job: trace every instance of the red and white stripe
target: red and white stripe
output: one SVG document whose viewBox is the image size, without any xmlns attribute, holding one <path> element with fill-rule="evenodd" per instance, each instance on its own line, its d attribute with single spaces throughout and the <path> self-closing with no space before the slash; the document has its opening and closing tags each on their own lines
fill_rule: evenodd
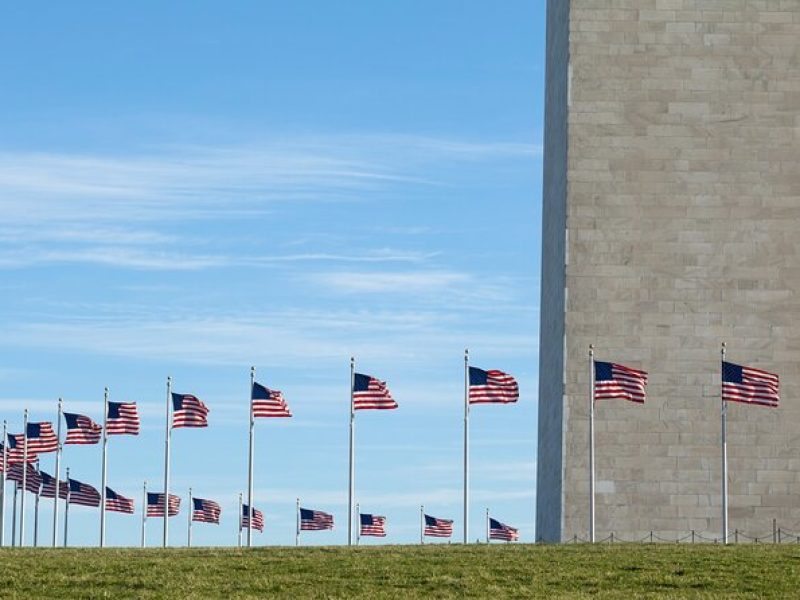
<svg viewBox="0 0 800 600">
<path fill-rule="evenodd" d="M 107 435 L 121 435 L 125 434 L 132 435 L 138 435 L 140 430 L 140 420 L 136 403 L 117 403 L 118 411 L 118 416 L 115 417 L 107 416 L 106 423 L 106 431 Z"/>
<path fill-rule="evenodd" d="M 67 429 L 67 434 L 65 440 L 65 444 L 82 444 L 80 445 L 96 444 L 100 442 L 102 431 L 102 427 L 87 416 L 81 415 L 76 415 L 77 427 Z"/>
<path fill-rule="evenodd" d="M 173 428 L 191 428 L 208 427 L 207 417 L 209 413 L 209 409 L 200 399 L 193 395 L 184 393 L 181 397 L 181 408 L 175 410 L 173 414 Z"/>
<path fill-rule="evenodd" d="M 777 407 L 779 403 L 779 376 L 770 372 L 750 367 L 742 366 L 742 383 L 723 382 L 722 389 L 723 400 Z"/>
<path fill-rule="evenodd" d="M 432 518 L 433 523 L 429 523 L 426 515 L 426 523 L 424 529 L 424 536 L 431 537 L 448 538 L 452 536 L 453 530 L 453 521 L 444 519 Z"/>
<path fill-rule="evenodd" d="M 386 525 L 386 517 L 382 516 L 372 515 L 372 524 L 361 524 L 360 531 L 360 536 L 382 537 L 386 537 L 385 523 Z"/>
<path fill-rule="evenodd" d="M 191 521 L 215 524 L 220 524 L 221 508 L 217 502 L 211 500 L 199 499 L 193 499 L 194 507 Z"/>
<path fill-rule="evenodd" d="M 68 500 L 69 504 L 73 504 L 99 508 L 101 500 L 99 492 L 92 486 L 69 478 L 68 483 L 69 495 Z"/>
<path fill-rule="evenodd" d="M 487 370 L 487 382 L 483 385 L 470 385 L 468 398 L 470 404 L 487 403 L 514 403 L 518 401 L 519 397 L 519 389 L 518 384 L 514 377 L 508 374 L 498 370 Z"/>
<path fill-rule="evenodd" d="M 44 453 L 55 452 L 58 448 L 58 439 L 54 430 L 51 422 L 40 422 L 36 423 L 28 423 L 29 432 L 32 426 L 38 426 L 39 429 L 38 436 L 34 437 L 28 436 L 28 454 L 32 451 L 35 453 Z"/>
<path fill-rule="evenodd" d="M 398 408 L 398 404 L 392 397 L 386 383 L 377 379 L 370 377 L 367 390 L 357 391 L 353 391 L 353 410 L 378 409 L 394 409 Z"/>
<path fill-rule="evenodd" d="M 13 437 L 14 445 L 12 446 L 10 439 L 7 450 L 7 462 L 9 465 L 21 463 L 27 458 L 27 463 L 33 463 L 38 460 L 38 456 L 29 446 L 28 448 L 27 457 L 25 457 L 24 446 L 25 448 L 25 436 L 22 434 L 9 434 L 9 438 Z"/>
<path fill-rule="evenodd" d="M 157 500 L 154 504 L 150 502 L 150 497 L 148 497 L 147 513 L 147 517 L 164 517 L 164 493 L 157 493 Z M 180 497 L 173 494 L 169 494 L 168 511 L 168 516 L 170 517 L 178 515 L 180 510 Z"/>
<path fill-rule="evenodd" d="M 594 388 L 594 400 L 611 399 L 621 399 L 644 404 L 646 397 L 646 387 L 649 376 L 646 372 L 621 365 L 612 363 L 612 380 L 596 380 Z"/>
<path fill-rule="evenodd" d="M 292 414 L 281 391 L 275 390 L 268 390 L 269 399 L 256 399 L 252 400 L 252 405 L 253 417 L 257 418 L 264 417 L 291 417 Z"/>
<path fill-rule="evenodd" d="M 105 507 L 107 511 L 124 513 L 127 514 L 134 514 L 134 500 L 123 496 L 121 494 L 115 493 L 110 497 L 107 490 L 106 502 Z"/>
<path fill-rule="evenodd" d="M 264 518 L 263 513 L 259 510 L 253 507 L 252 512 L 252 529 L 255 529 L 263 533 L 264 527 Z M 248 529 L 250 526 L 250 519 L 248 513 L 248 506 L 243 504 L 243 512 L 241 516 L 240 525 L 240 529 Z"/>
</svg>

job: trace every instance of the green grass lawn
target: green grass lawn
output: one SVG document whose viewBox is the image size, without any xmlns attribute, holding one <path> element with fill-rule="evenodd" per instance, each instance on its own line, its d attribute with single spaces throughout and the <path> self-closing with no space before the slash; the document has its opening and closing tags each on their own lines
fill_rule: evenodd
<svg viewBox="0 0 800 600">
<path fill-rule="evenodd" d="M 608 544 L 545 546 L 522 545 L 426 546 L 390 546 L 350 549 L 337 547 L 315 548 L 199 549 L 144 550 L 124 549 L 4 549 L 0 550 L 0 598 L 14 598 L 260 598 L 274 596 L 290 598 L 498 598 L 611 597 L 800 598 L 800 545 L 743 545 L 737 546 Z"/>
</svg>

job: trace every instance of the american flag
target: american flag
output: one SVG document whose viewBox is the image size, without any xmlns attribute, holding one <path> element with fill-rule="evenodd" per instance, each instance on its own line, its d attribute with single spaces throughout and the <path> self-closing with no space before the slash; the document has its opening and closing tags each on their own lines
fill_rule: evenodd
<svg viewBox="0 0 800 600">
<path fill-rule="evenodd" d="M 134 514 L 134 502 L 133 500 L 115 492 L 115 491 L 108 487 L 106 487 L 106 492 L 105 507 L 107 511 L 119 512 L 129 514 Z"/>
<path fill-rule="evenodd" d="M 762 370 L 727 362 L 722 362 L 722 400 L 756 404 L 772 407 L 777 407 L 779 403 L 779 379 L 778 375 Z"/>
<path fill-rule="evenodd" d="M 386 517 L 382 516 L 361 513 L 360 516 L 360 536 L 386 537 L 385 525 Z"/>
<path fill-rule="evenodd" d="M 386 385 L 386 383 L 367 375 L 355 373 L 354 377 L 353 392 L 354 410 L 371 409 L 396 409 L 398 405 L 391 395 Z"/>
<path fill-rule="evenodd" d="M 1 473 L 4 467 L 3 462 L 4 455 L 8 463 L 8 455 L 7 444 L 0 440 L 0 471 Z"/>
<path fill-rule="evenodd" d="M 140 420 L 136 403 L 108 402 L 108 406 L 106 424 L 106 431 L 107 435 L 119 435 L 123 434 L 138 435 L 140 428 Z"/>
<path fill-rule="evenodd" d="M 453 532 L 453 520 L 441 519 L 425 514 L 424 519 L 425 524 L 424 529 L 424 536 L 447 538 L 451 537 Z"/>
<path fill-rule="evenodd" d="M 8 434 L 7 439 L 7 460 L 8 464 L 22 463 L 25 458 L 24 452 L 25 442 L 25 436 L 22 434 Z M 27 462 L 32 463 L 37 462 L 38 458 L 35 452 L 33 452 L 29 445 L 27 455 Z"/>
<path fill-rule="evenodd" d="M 252 514 L 252 528 L 257 530 L 263 533 L 264 527 L 264 520 L 263 513 L 259 510 L 253 507 Z M 242 508 L 242 513 L 240 521 L 240 529 L 247 529 L 250 523 L 249 514 L 249 506 L 243 503 Z"/>
<path fill-rule="evenodd" d="M 517 541 L 519 538 L 519 534 L 517 529 L 504 524 L 490 517 L 489 522 L 489 536 L 490 540 Z"/>
<path fill-rule="evenodd" d="M 99 442 L 101 437 L 102 427 L 87 416 L 73 413 L 64 412 L 63 414 L 66 422 L 67 432 L 65 444 L 95 444 Z"/>
<path fill-rule="evenodd" d="M 645 402 L 648 377 L 646 372 L 614 363 L 594 361 L 595 373 L 594 400 L 607 399 L 621 399 L 641 403 Z"/>
<path fill-rule="evenodd" d="M 484 370 L 474 367 L 469 367 L 469 389 L 468 398 L 470 404 L 485 403 L 510 403 L 517 402 L 519 398 L 519 390 L 518 385 L 514 377 L 498 370 Z"/>
<path fill-rule="evenodd" d="M 147 517 L 164 517 L 164 493 L 159 493 L 147 492 Z M 169 494 L 168 513 L 170 517 L 178 515 L 180 508 L 180 497 L 173 494 Z"/>
<path fill-rule="evenodd" d="M 193 508 L 192 521 L 216 524 L 220 523 L 221 507 L 217 502 L 210 500 L 198 498 L 192 498 L 193 504 Z"/>
<path fill-rule="evenodd" d="M 312 510 L 303 508 L 300 508 L 300 526 L 301 530 L 317 531 L 318 530 L 332 530 L 334 526 L 333 516 L 325 512 Z"/>
<path fill-rule="evenodd" d="M 253 417 L 291 417 L 292 415 L 281 391 L 271 390 L 254 381 L 251 395 L 252 405 Z"/>
<path fill-rule="evenodd" d="M 42 478 L 37 468 L 30 464 L 26 465 L 25 482 L 25 489 L 34 494 L 39 494 L 42 482 Z M 22 464 L 14 464 L 9 466 L 6 478 L 7 479 L 21 485 L 23 481 L 23 471 Z"/>
<path fill-rule="evenodd" d="M 28 452 L 42 453 L 55 452 L 58 448 L 59 441 L 50 422 L 35 422 L 27 424 Z"/>
<path fill-rule="evenodd" d="M 99 507 L 101 500 L 100 492 L 92 486 L 71 478 L 68 480 L 69 490 L 69 494 L 68 503 L 92 507 Z"/>
<path fill-rule="evenodd" d="M 190 427 L 188 428 L 204 427 L 208 426 L 207 416 L 209 411 L 205 404 L 198 398 L 193 395 L 172 393 L 173 408 L 174 408 L 172 428 L 177 428 Z"/>
<path fill-rule="evenodd" d="M 44 471 L 40 471 L 42 482 L 42 486 L 40 494 L 42 498 L 54 498 L 55 494 L 55 478 Z M 59 499 L 66 499 L 69 486 L 67 482 L 59 479 Z"/>
</svg>

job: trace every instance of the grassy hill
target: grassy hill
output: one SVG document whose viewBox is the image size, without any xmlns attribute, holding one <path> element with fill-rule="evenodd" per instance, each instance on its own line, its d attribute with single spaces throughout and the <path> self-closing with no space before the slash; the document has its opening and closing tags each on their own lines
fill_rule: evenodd
<svg viewBox="0 0 800 600">
<path fill-rule="evenodd" d="M 800 598 L 800 545 L 745 545 L 725 547 L 712 545 L 618 545 L 533 546 L 529 545 L 459 546 L 391 546 L 351 549 L 337 547 L 315 548 L 201 549 L 142 550 L 126 549 L 21 549 L 0 550 L 0 594 L 1 598 L 229 598 L 261 598 L 273 596 L 292 598 L 473 598 L 644 597 L 755 597 Z"/>
</svg>

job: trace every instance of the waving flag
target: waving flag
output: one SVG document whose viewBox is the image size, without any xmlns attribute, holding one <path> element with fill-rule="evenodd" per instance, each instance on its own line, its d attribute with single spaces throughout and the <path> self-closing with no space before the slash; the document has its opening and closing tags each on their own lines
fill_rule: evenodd
<svg viewBox="0 0 800 600">
<path fill-rule="evenodd" d="M 74 413 L 63 412 L 66 423 L 67 431 L 65 444 L 95 444 L 99 442 L 101 437 L 102 427 L 87 416 Z"/>
<path fill-rule="evenodd" d="M 37 423 L 27 423 L 28 452 L 43 453 L 55 452 L 58 448 L 58 440 L 51 422 L 39 422 Z"/>
<path fill-rule="evenodd" d="M 360 516 L 360 536 L 386 537 L 385 525 L 386 517 L 361 513 Z"/>
<path fill-rule="evenodd" d="M 594 361 L 595 373 L 594 399 L 621 399 L 641 403 L 645 402 L 648 377 L 646 372 L 613 363 Z"/>
<path fill-rule="evenodd" d="M 518 385 L 514 377 L 498 370 L 484 370 L 474 367 L 469 367 L 469 393 L 468 398 L 470 404 L 485 403 L 513 403 L 518 401 L 519 395 Z"/>
<path fill-rule="evenodd" d="M 453 520 L 441 519 L 425 514 L 424 517 L 424 535 L 430 537 L 448 538 L 452 536 L 453 530 Z"/>
<path fill-rule="evenodd" d="M 134 514 L 134 501 L 117 493 L 110 488 L 106 486 L 106 494 L 105 507 L 107 511 L 118 512 L 129 514 Z"/>
<path fill-rule="evenodd" d="M 489 536 L 490 540 L 518 541 L 519 536 L 517 529 L 504 524 L 490 517 L 489 524 Z"/>
<path fill-rule="evenodd" d="M 387 387 L 386 383 L 367 375 L 354 373 L 353 396 L 354 410 L 373 409 L 396 409 L 398 405 L 391 395 Z"/>
<path fill-rule="evenodd" d="M 42 498 L 54 498 L 55 494 L 55 478 L 44 471 L 40 471 L 41 481 L 42 479 L 42 485 L 40 494 Z M 66 499 L 69 487 L 67 482 L 59 479 L 59 499 Z"/>
<path fill-rule="evenodd" d="M 100 507 L 101 497 L 97 489 L 92 486 L 71 478 L 68 480 L 69 490 L 69 494 L 68 503 L 92 507 Z"/>
<path fill-rule="evenodd" d="M 148 492 L 147 495 L 147 517 L 164 517 L 164 494 Z M 180 506 L 180 497 L 173 494 L 169 494 L 168 513 L 169 517 L 175 516 L 179 514 Z"/>
<path fill-rule="evenodd" d="M 138 435 L 140 428 L 140 420 L 136 403 L 127 403 L 113 402 L 109 401 L 106 422 L 106 429 L 107 435 L 121 435 L 125 434 L 132 435 Z"/>
<path fill-rule="evenodd" d="M 5 454 L 6 462 L 8 461 L 8 455 L 7 444 L 0 440 L 0 472 L 2 472 L 4 467 L 3 461 L 3 457 Z"/>
<path fill-rule="evenodd" d="M 192 521 L 216 524 L 220 523 L 221 507 L 217 502 L 210 500 L 198 498 L 192 498 L 193 504 L 193 508 Z"/>
<path fill-rule="evenodd" d="M 172 428 L 181 428 L 186 427 L 191 428 L 208 427 L 207 417 L 209 410 L 206 406 L 200 399 L 193 395 L 172 393 L 173 410 L 174 408 Z"/>
<path fill-rule="evenodd" d="M 779 402 L 779 379 L 778 375 L 762 370 L 727 362 L 722 362 L 722 399 L 726 401 L 732 401 L 762 405 L 772 407 L 777 407 Z"/>
<path fill-rule="evenodd" d="M 300 516 L 301 530 L 332 530 L 334 526 L 333 516 L 327 513 L 308 509 L 300 508 Z"/>
<path fill-rule="evenodd" d="M 257 530 L 263 533 L 264 527 L 264 520 L 263 513 L 259 510 L 253 507 L 252 514 L 252 528 Z M 240 528 L 247 529 L 250 525 L 249 510 L 249 506 L 243 503 L 242 508 L 242 513 L 240 521 Z"/>
<path fill-rule="evenodd" d="M 17 463 L 22 463 L 25 458 L 24 452 L 25 438 L 24 434 L 8 434 L 7 439 L 7 461 L 9 465 Z M 38 459 L 36 452 L 32 451 L 29 445 L 27 455 L 27 461 L 29 464 L 37 461 Z"/>
<path fill-rule="evenodd" d="M 253 416 L 256 417 L 291 417 L 292 415 L 281 391 L 271 390 L 254 381 L 251 395 Z"/>
<path fill-rule="evenodd" d="M 34 494 L 39 494 L 42 482 L 42 478 L 38 470 L 32 464 L 26 465 L 25 482 L 25 489 Z M 23 471 L 22 464 L 14 464 L 9 466 L 6 476 L 7 480 L 13 481 L 20 485 L 23 483 Z"/>
</svg>

